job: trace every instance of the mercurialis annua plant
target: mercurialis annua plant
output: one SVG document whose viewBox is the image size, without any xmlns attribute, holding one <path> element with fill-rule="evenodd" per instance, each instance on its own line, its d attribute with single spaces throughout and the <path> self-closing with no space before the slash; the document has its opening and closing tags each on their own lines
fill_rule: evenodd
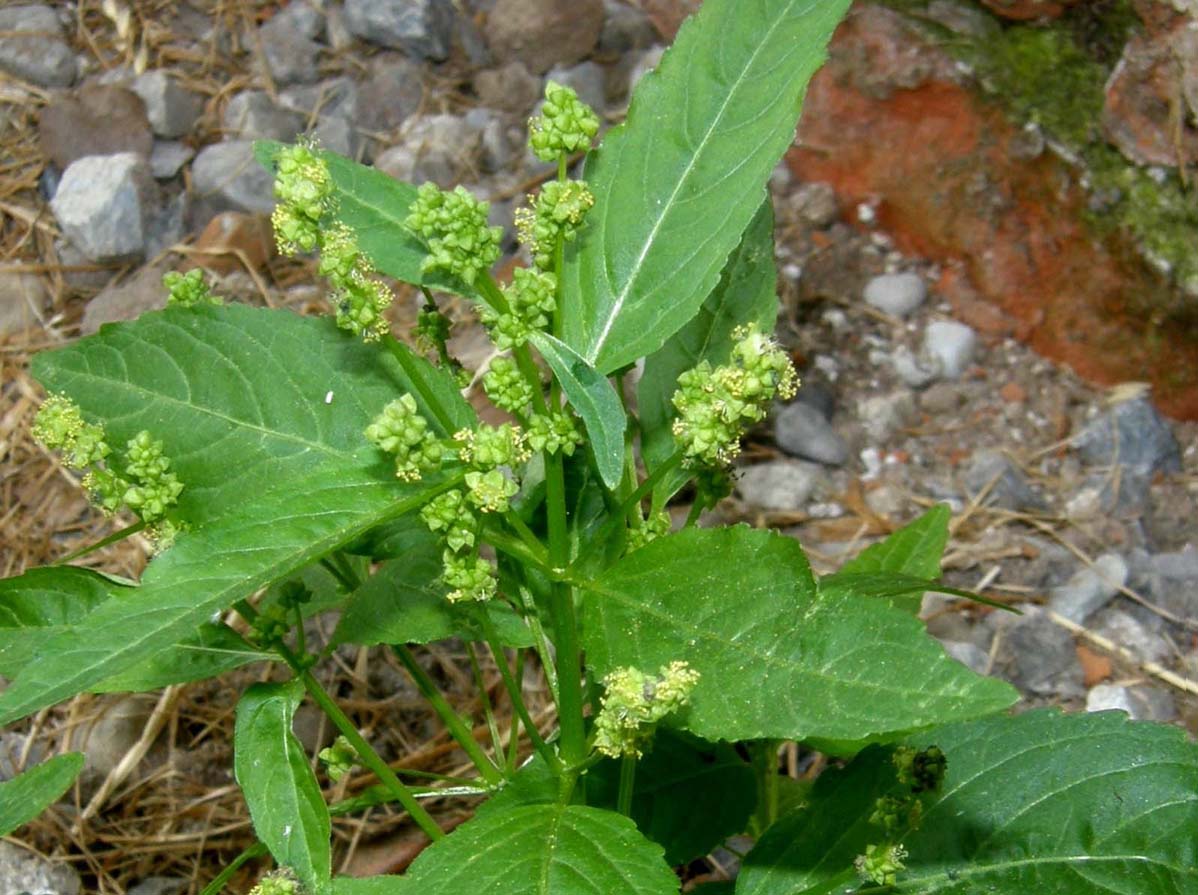
<svg viewBox="0 0 1198 895">
<path fill-rule="evenodd" d="M 508 235 L 472 188 L 403 183 L 309 142 L 256 144 L 256 157 L 275 177 L 274 235 L 292 273 L 311 272 L 328 315 L 221 302 L 200 270 L 166 275 L 168 307 L 36 357 L 33 371 L 48 393 L 31 426 L 46 449 L 30 474 L 73 476 L 114 529 L 98 546 L 64 534 L 64 562 L 0 581 L 0 723 L 17 723 L 87 691 L 158 690 L 252 666 L 217 689 L 241 688 L 232 734 L 232 773 L 259 841 L 215 879 L 194 880 L 202 895 L 245 890 L 261 895 L 590 895 L 855 893 L 1198 893 L 1198 754 L 1181 731 L 1104 714 L 1008 713 L 1019 693 L 952 660 L 917 617 L 923 593 L 939 590 L 950 508 L 936 504 L 835 570 L 814 571 L 798 539 L 766 528 L 721 524 L 746 439 L 769 442 L 763 421 L 800 386 L 786 345 L 778 343 L 770 173 L 792 142 L 806 87 L 849 0 L 706 0 L 632 97 L 626 117 L 588 108 L 569 87 L 550 81 L 530 123 L 523 200 Z M 1 835 L 59 799 L 83 762 L 63 754 L 0 786 Z M 420 855 L 395 876 L 344 877 L 368 813 Z M 137 584 L 111 574 L 93 548 L 146 531 L 157 551 Z M 390 751 L 414 717 L 437 737 L 449 774 Z M 380 706 L 364 704 L 356 676 L 386 661 L 410 678 Z M 292 727 L 305 700 L 327 717 L 331 736 L 311 752 Z M 190 848 L 224 848 L 201 806 Z M 356 686 L 325 688 L 352 654 Z"/>
</svg>

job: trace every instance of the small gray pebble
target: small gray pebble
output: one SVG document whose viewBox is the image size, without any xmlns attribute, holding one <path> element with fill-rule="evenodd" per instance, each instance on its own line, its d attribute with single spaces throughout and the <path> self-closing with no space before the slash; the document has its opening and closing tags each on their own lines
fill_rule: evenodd
<svg viewBox="0 0 1198 895">
<path fill-rule="evenodd" d="M 1128 575 L 1128 565 L 1118 554 L 1104 554 L 1096 559 L 1092 567 L 1083 568 L 1076 573 L 1064 584 L 1052 590 L 1048 605 L 1055 612 L 1065 618 L 1079 624 L 1110 601 L 1126 583 Z"/>
<path fill-rule="evenodd" d="M 885 313 L 895 317 L 904 318 L 921 306 L 927 297 L 927 287 L 922 277 L 914 273 L 896 273 L 876 276 L 867 283 L 864 290 L 864 298 L 867 304 Z"/>
<path fill-rule="evenodd" d="M 791 455 L 835 466 L 843 465 L 849 458 L 848 445 L 820 412 L 810 405 L 797 401 L 782 407 L 777 413 L 775 421 L 775 439 L 779 447 Z"/>
<path fill-rule="evenodd" d="M 967 369 L 973 358 L 977 341 L 975 331 L 968 326 L 955 321 L 934 321 L 928 325 L 924 338 L 924 353 L 938 361 L 941 375 L 948 379 L 958 379 Z"/>
</svg>

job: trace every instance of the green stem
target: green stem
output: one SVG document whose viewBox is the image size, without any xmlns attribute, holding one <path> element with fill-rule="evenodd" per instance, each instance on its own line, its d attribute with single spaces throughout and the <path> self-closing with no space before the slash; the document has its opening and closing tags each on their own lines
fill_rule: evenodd
<svg viewBox="0 0 1198 895">
<path fill-rule="evenodd" d="M 475 647 L 473 643 L 467 642 L 465 645 L 472 672 L 479 694 L 489 732 L 491 736 L 493 749 L 497 764 L 503 760 L 504 752 L 497 723 Z"/>
<path fill-rule="evenodd" d="M 451 436 L 457 429 L 449 412 L 440 402 L 424 380 L 420 370 L 415 367 L 415 356 L 392 335 L 388 334 L 382 338 L 382 343 L 399 364 L 423 404 L 435 418 L 434 421 L 443 432 Z"/>
<path fill-rule="evenodd" d="M 551 660 L 552 651 L 535 603 L 530 592 L 525 587 L 520 586 L 517 591 L 521 604 L 525 611 L 525 615 L 534 637 L 535 647 L 547 678 L 553 700 L 557 705 L 559 691 L 556 670 Z"/>
<path fill-rule="evenodd" d="M 696 525 L 704 509 L 702 502 L 697 501 L 691 506 L 684 524 L 684 528 L 689 528 Z"/>
<path fill-rule="evenodd" d="M 324 568 L 345 588 L 347 592 L 351 592 L 355 590 L 359 584 L 354 578 L 331 557 L 325 557 L 320 560 L 320 565 Z"/>
<path fill-rule="evenodd" d="M 430 839 L 435 842 L 445 835 L 432 817 L 386 763 L 360 734 L 355 726 L 316 679 L 286 647 L 279 645 L 277 650 L 301 681 L 311 697 L 355 750 L 363 764 L 377 776 Z"/>
<path fill-rule="evenodd" d="M 551 585 L 549 607 L 556 637 L 557 657 L 557 672 L 559 687 L 558 712 L 561 731 L 561 748 L 563 761 L 568 765 L 578 764 L 586 756 L 581 670 L 581 653 L 572 585 L 555 580 Z M 560 453 L 545 456 L 550 563 L 553 568 L 565 570 L 569 562 L 569 549 L 563 463 Z"/>
<path fill-rule="evenodd" d="M 473 763 L 485 781 L 494 788 L 504 781 L 503 775 L 474 739 L 471 727 L 465 723 L 440 692 L 431 678 L 419 664 L 409 649 L 404 644 L 393 644 L 391 648 L 408 672 L 422 694 L 445 724 L 447 729 Z"/>
<path fill-rule="evenodd" d="M 139 521 L 111 534 L 100 540 L 80 548 L 63 557 L 54 561 L 51 565 L 62 565 L 129 537 L 147 528 L 148 523 L 143 520 Z"/>
<path fill-rule="evenodd" d="M 218 895 L 242 866 L 249 861 L 268 854 L 268 849 L 263 843 L 257 842 L 244 850 L 238 855 L 201 891 L 200 895 Z"/>
<path fill-rule="evenodd" d="M 483 610 L 477 613 L 486 643 L 491 651 L 515 712 L 527 730 L 530 740 L 537 751 L 551 768 L 560 769 L 562 763 L 540 734 L 525 705 L 519 683 L 513 676 L 507 662 L 504 649 L 490 616 Z"/>
<path fill-rule="evenodd" d="M 545 547 L 516 511 L 512 510 L 504 515 L 504 519 L 516 532 L 525 545 L 539 558 L 542 564 L 548 565 L 548 554 Z"/>
<path fill-rule="evenodd" d="M 621 757 L 620 775 L 617 806 L 618 812 L 626 816 L 631 816 L 632 798 L 633 794 L 637 761 L 636 756 L 626 754 Z"/>
</svg>

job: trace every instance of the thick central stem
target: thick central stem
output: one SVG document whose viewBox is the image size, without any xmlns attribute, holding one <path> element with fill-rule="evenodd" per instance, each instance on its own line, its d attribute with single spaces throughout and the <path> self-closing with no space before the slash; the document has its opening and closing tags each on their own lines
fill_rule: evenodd
<svg viewBox="0 0 1198 895">
<path fill-rule="evenodd" d="M 568 766 L 579 764 L 586 756 L 581 669 L 581 654 L 572 585 L 557 580 L 552 585 L 550 595 L 550 610 L 556 635 L 558 687 L 559 691 L 558 709 L 561 732 L 561 752 L 564 763 Z M 546 455 L 546 478 L 550 566 L 563 571 L 569 563 L 569 548 L 563 464 L 561 453 Z"/>
</svg>

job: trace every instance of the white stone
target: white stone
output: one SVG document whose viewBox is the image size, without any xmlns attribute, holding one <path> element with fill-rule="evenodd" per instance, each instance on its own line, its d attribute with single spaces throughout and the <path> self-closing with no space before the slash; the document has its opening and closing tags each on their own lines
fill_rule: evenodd
<svg viewBox="0 0 1198 895">
<path fill-rule="evenodd" d="M 134 153 L 121 153 L 110 156 L 87 156 L 72 163 L 66 170 L 50 205 L 66 237 L 91 260 L 102 263 L 135 259 L 144 253 L 153 187 L 149 166 L 143 157 Z"/>
<path fill-rule="evenodd" d="M 796 510 L 806 504 L 823 478 L 823 472 L 818 465 L 788 460 L 775 460 L 749 466 L 741 469 L 735 487 L 745 502 L 759 508 L 769 510 Z"/>
<path fill-rule="evenodd" d="M 923 304 L 927 295 L 927 287 L 922 277 L 914 273 L 894 273 L 875 277 L 868 282 L 864 290 L 864 300 L 871 306 L 894 317 L 904 318 Z"/>
<path fill-rule="evenodd" d="M 1080 570 L 1063 585 L 1052 590 L 1048 606 L 1056 613 L 1079 624 L 1111 600 L 1127 582 L 1128 566 L 1122 557 L 1116 554 L 1104 554 L 1096 559 L 1093 565 Z"/>
<path fill-rule="evenodd" d="M 131 85 L 131 89 L 141 97 L 145 105 L 147 117 L 153 131 L 158 137 L 177 138 L 190 132 L 203 109 L 203 99 L 197 94 L 183 88 L 161 68 L 141 74 Z"/>
<path fill-rule="evenodd" d="M 52 7 L 40 4 L 10 6 L 0 12 L 0 56 L 0 69 L 44 87 L 66 87 L 73 83 L 78 73 L 78 63 L 71 49 L 61 38 L 61 24 Z"/>
<path fill-rule="evenodd" d="M 972 360 L 976 348 L 977 338 L 973 329 L 966 325 L 953 321 L 933 321 L 926 329 L 924 339 L 924 350 L 928 356 L 934 358 L 939 362 L 941 375 L 949 379 L 957 379 L 965 372 Z"/>
</svg>

